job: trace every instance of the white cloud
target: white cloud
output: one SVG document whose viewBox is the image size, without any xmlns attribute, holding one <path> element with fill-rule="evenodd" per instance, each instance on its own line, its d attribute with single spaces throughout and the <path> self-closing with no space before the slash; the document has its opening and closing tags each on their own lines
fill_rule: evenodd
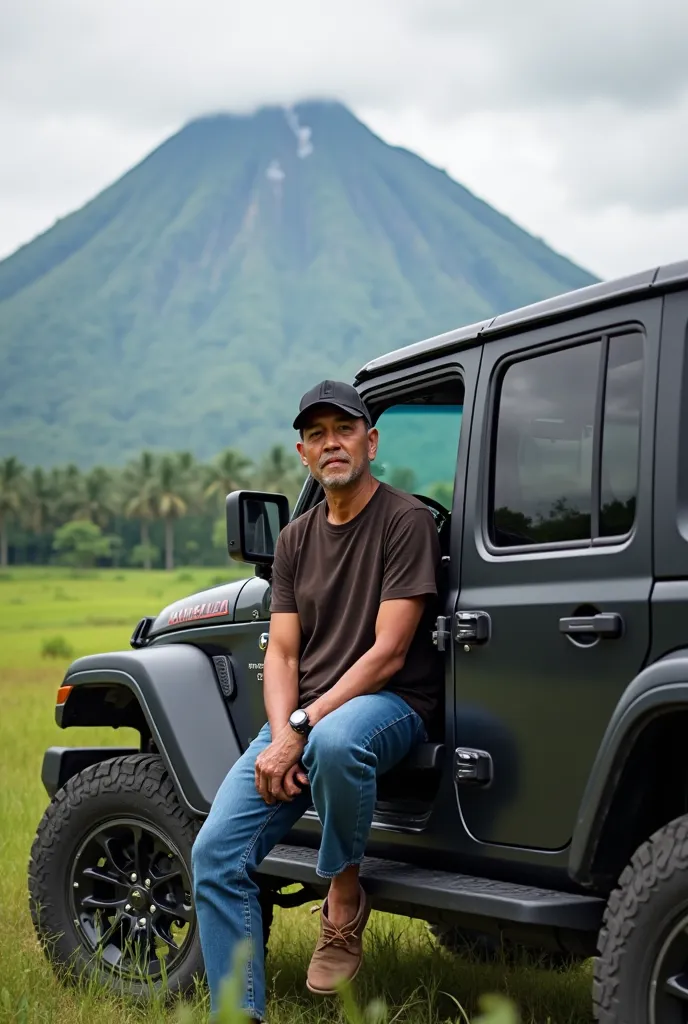
<svg viewBox="0 0 688 1024">
<path fill-rule="evenodd" d="M 279 184 L 284 181 L 286 175 L 280 164 L 279 160 L 275 159 L 270 163 L 266 172 L 266 176 L 272 183 Z"/>
<path fill-rule="evenodd" d="M 0 258 L 52 225 L 54 221 L 82 205 L 145 156 L 166 132 L 121 128 L 97 117 L 50 113 L 42 117 L 31 118 L 0 105 L 0 136 L 4 139 L 5 147 L 0 164 Z"/>
<path fill-rule="evenodd" d="M 416 108 L 396 116 L 375 108 L 362 111 L 370 126 L 391 143 L 404 146 L 412 137 L 416 151 L 556 249 L 602 277 L 611 277 L 688 257 L 688 149 L 676 144 L 674 117 L 685 116 L 682 111 L 663 114 L 654 119 L 609 114 L 604 109 L 579 112 L 565 107 L 558 115 L 504 112 L 469 115 L 451 122 L 433 121 Z M 655 138 L 649 139 L 650 126 Z"/>
<path fill-rule="evenodd" d="M 264 102 L 291 105 L 305 96 L 335 97 L 348 104 L 387 139 L 418 152 L 561 251 L 606 277 L 685 255 L 688 214 L 688 63 L 685 59 L 688 13 L 686 1 L 584 0 L 565 6 L 542 0 L 360 0 L 296 0 L 286 5 L 276 0 L 195 0 L 117 0 L 25 0 L 3 8 L 0 35 L 0 130 L 4 142 L 0 173 L 0 254 L 6 253 L 97 192 L 190 118 L 221 109 L 247 111 Z M 293 124 L 297 148 L 304 157 L 314 143 L 305 125 Z"/>
</svg>

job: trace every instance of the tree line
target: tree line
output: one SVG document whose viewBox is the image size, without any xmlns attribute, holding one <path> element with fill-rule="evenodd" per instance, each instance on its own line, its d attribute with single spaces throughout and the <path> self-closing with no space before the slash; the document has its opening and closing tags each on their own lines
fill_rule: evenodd
<svg viewBox="0 0 688 1024">
<path fill-rule="evenodd" d="M 225 495 L 240 487 L 285 493 L 293 507 L 306 475 L 298 457 L 276 444 L 256 463 L 234 448 L 226 448 L 210 462 L 200 462 L 189 452 L 154 453 L 146 450 L 122 467 L 96 466 L 86 471 L 73 464 L 51 468 L 26 467 L 13 455 L 0 460 L 0 565 L 61 563 L 76 566 L 106 565 L 174 568 L 175 564 L 216 565 L 227 558 L 224 513 Z"/>
</svg>

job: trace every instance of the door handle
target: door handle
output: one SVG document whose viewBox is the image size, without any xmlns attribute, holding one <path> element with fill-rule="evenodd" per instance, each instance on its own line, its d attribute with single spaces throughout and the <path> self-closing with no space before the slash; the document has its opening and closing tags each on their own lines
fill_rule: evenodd
<svg viewBox="0 0 688 1024">
<path fill-rule="evenodd" d="M 586 616 L 561 617 L 559 621 L 559 628 L 560 632 L 572 638 L 584 634 L 593 634 L 604 639 L 610 639 L 622 636 L 624 623 L 621 615 L 617 613 L 600 613 Z"/>
</svg>

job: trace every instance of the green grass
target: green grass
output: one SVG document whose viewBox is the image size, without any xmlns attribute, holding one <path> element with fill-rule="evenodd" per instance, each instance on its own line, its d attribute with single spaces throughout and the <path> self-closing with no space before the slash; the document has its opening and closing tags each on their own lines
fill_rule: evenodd
<svg viewBox="0 0 688 1024">
<path fill-rule="evenodd" d="M 222 570 L 197 569 L 182 581 L 176 573 L 126 571 L 97 572 L 87 575 L 42 568 L 0 572 L 0 910 L 0 1024 L 177 1024 L 178 1008 L 157 1002 L 145 1008 L 108 996 L 95 987 L 65 988 L 55 979 L 35 940 L 27 908 L 26 869 L 31 840 L 48 800 L 39 780 L 43 751 L 48 745 L 126 744 L 137 741 L 137 735 L 101 729 L 59 731 L 54 722 L 54 697 L 69 659 L 42 657 L 45 641 L 61 636 L 77 656 L 97 651 L 126 648 L 134 623 L 144 614 L 153 614 L 172 600 L 213 584 Z M 374 913 L 366 938 L 366 961 L 354 991 L 361 1006 L 374 998 L 384 998 L 390 1009 L 389 1020 L 409 1024 L 437 1024 L 444 1021 L 466 1021 L 458 1005 L 469 1015 L 477 1013 L 480 993 L 501 992 L 510 995 L 519 1007 L 523 1024 L 590 1024 L 590 973 L 588 964 L 569 972 L 546 972 L 530 959 L 517 968 L 482 966 L 468 959 L 454 959 L 436 946 L 421 923 Z M 344 1020 L 342 1006 L 335 1000 L 320 1002 L 306 992 L 303 979 L 316 936 L 317 919 L 305 908 L 277 912 L 268 961 L 271 1024 L 316 1024 Z M 190 1007 L 190 1019 L 201 1024 L 207 1019 L 207 997 L 200 991 Z"/>
</svg>

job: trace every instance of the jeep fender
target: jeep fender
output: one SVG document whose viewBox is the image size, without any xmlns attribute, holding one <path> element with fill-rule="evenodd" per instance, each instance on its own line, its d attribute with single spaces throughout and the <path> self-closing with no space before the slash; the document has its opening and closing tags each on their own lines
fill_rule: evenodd
<svg viewBox="0 0 688 1024">
<path fill-rule="evenodd" d="M 181 800 L 192 814 L 205 816 L 220 785 L 228 771 L 242 753 L 210 659 L 202 650 L 182 643 L 138 650 L 96 654 L 78 659 L 68 669 L 63 685 L 74 687 L 63 706 L 56 711 L 57 722 L 64 728 L 73 725 L 129 725 L 146 727 L 163 759 Z"/>
<path fill-rule="evenodd" d="M 589 886 L 593 884 L 592 867 L 606 817 L 625 766 L 640 735 L 649 724 L 661 716 L 688 709 L 688 650 L 681 650 L 663 658 L 644 669 L 628 687 L 622 696 L 610 720 L 593 765 L 578 813 L 569 855 L 569 874 L 579 884 Z"/>
</svg>

